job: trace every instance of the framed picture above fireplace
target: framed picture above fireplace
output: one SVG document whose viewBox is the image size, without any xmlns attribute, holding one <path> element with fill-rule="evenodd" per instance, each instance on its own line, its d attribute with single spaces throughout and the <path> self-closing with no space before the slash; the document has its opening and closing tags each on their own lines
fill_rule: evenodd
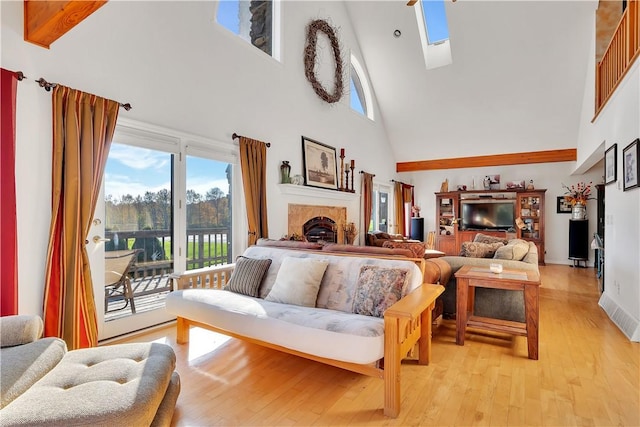
<svg viewBox="0 0 640 427">
<path fill-rule="evenodd" d="M 330 146 L 306 137 L 302 135 L 302 145 L 305 185 L 310 186 L 336 190 L 338 189 L 336 149 Z"/>
</svg>

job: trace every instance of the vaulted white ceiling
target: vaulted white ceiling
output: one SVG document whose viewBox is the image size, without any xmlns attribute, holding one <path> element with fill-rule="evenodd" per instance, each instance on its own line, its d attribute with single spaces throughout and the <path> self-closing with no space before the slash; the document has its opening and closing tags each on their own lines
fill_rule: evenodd
<svg viewBox="0 0 640 427">
<path fill-rule="evenodd" d="M 430 70 L 425 69 L 414 10 L 401 1 L 350 1 L 346 3 L 362 52 L 381 114 L 398 161 L 407 161 L 569 148 L 575 148 L 587 74 L 594 71 L 587 68 L 594 33 L 596 1 L 496 1 L 460 0 L 446 3 L 453 61 L 452 65 Z M 392 34 L 395 29 L 401 30 L 402 36 L 396 39 Z"/>
</svg>

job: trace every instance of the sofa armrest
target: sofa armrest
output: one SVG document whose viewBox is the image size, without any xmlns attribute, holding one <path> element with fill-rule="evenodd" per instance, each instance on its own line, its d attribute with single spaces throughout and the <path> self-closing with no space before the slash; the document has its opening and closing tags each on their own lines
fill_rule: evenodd
<svg viewBox="0 0 640 427">
<path fill-rule="evenodd" d="M 419 343 L 419 364 L 429 364 L 431 349 L 431 333 L 432 311 L 435 306 L 435 299 L 444 292 L 445 288 L 441 285 L 423 283 L 423 284 L 387 309 L 384 314 L 385 326 L 385 360 L 387 351 L 398 352 L 392 359 L 398 358 L 398 362 L 412 350 L 416 343 Z"/>
<path fill-rule="evenodd" d="M 0 317 L 0 347 L 8 347 L 26 344 L 35 341 L 42 337 L 43 327 L 43 321 L 39 316 L 33 315 L 14 315 L 10 316 Z"/>
<path fill-rule="evenodd" d="M 419 364 L 429 364 L 431 349 L 431 313 L 435 305 L 435 300 L 444 290 L 444 286 L 424 283 L 386 310 L 384 314 L 385 335 L 384 356 L 385 404 L 384 414 L 391 417 L 397 417 L 400 409 L 401 400 L 400 393 L 400 362 L 418 342 Z"/>
<path fill-rule="evenodd" d="M 201 268 L 187 271 L 180 273 L 173 273 L 169 277 L 174 280 L 175 285 L 174 289 L 178 290 L 196 288 L 203 288 L 222 289 L 229 280 L 235 267 L 235 263 L 227 264 Z"/>
<path fill-rule="evenodd" d="M 419 318 L 422 313 L 427 309 L 444 290 L 444 286 L 432 284 L 424 283 L 423 284 L 394 304 L 385 311 L 384 316 L 387 317 L 387 316 L 412 320 Z"/>
</svg>

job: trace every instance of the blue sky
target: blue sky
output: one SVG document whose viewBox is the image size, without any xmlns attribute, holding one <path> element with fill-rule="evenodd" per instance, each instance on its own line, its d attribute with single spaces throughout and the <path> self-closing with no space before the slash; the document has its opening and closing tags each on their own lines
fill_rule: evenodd
<svg viewBox="0 0 640 427">
<path fill-rule="evenodd" d="M 430 44 L 449 39 L 448 25 L 446 17 L 444 1 L 442 0 L 423 0 L 422 3 L 425 20 L 428 36 L 429 45 Z"/>
<path fill-rule="evenodd" d="M 162 189 L 170 190 L 171 170 L 171 155 L 167 153 L 120 144 L 114 142 L 111 147 L 105 171 L 105 196 L 112 195 L 114 200 L 120 200 L 121 196 L 128 194 L 133 196 L 142 195 L 147 191 L 156 192 Z M 219 187 L 226 195 L 228 192 L 228 184 L 225 171 L 228 163 L 188 156 L 187 157 L 187 189 L 192 189 L 203 196 L 212 188 Z"/>
<path fill-rule="evenodd" d="M 237 35 L 239 32 L 239 21 L 238 17 L 239 5 L 238 1 L 220 1 L 218 5 L 217 18 L 217 22 Z"/>
</svg>

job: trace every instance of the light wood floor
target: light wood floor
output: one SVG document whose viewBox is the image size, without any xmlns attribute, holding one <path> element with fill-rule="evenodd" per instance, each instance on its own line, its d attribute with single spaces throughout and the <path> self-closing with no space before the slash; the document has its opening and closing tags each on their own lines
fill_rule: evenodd
<svg viewBox="0 0 640 427">
<path fill-rule="evenodd" d="M 173 421 L 176 426 L 315 425 L 387 425 L 442 426 L 446 425 L 541 426 L 640 426 L 640 344 L 630 342 L 597 305 L 599 295 L 594 270 L 549 265 L 541 268 L 540 357 L 538 361 L 528 360 L 526 338 L 484 333 L 468 333 L 464 347 L 455 345 L 455 324 L 450 321 L 441 322 L 434 330 L 432 361 L 428 367 L 404 362 L 402 369 L 402 412 L 396 420 L 383 417 L 383 381 L 379 380 L 196 329 L 190 345 L 176 345 L 173 326 L 130 338 L 126 341 L 155 341 L 169 343 L 176 351 L 182 387 Z"/>
</svg>

